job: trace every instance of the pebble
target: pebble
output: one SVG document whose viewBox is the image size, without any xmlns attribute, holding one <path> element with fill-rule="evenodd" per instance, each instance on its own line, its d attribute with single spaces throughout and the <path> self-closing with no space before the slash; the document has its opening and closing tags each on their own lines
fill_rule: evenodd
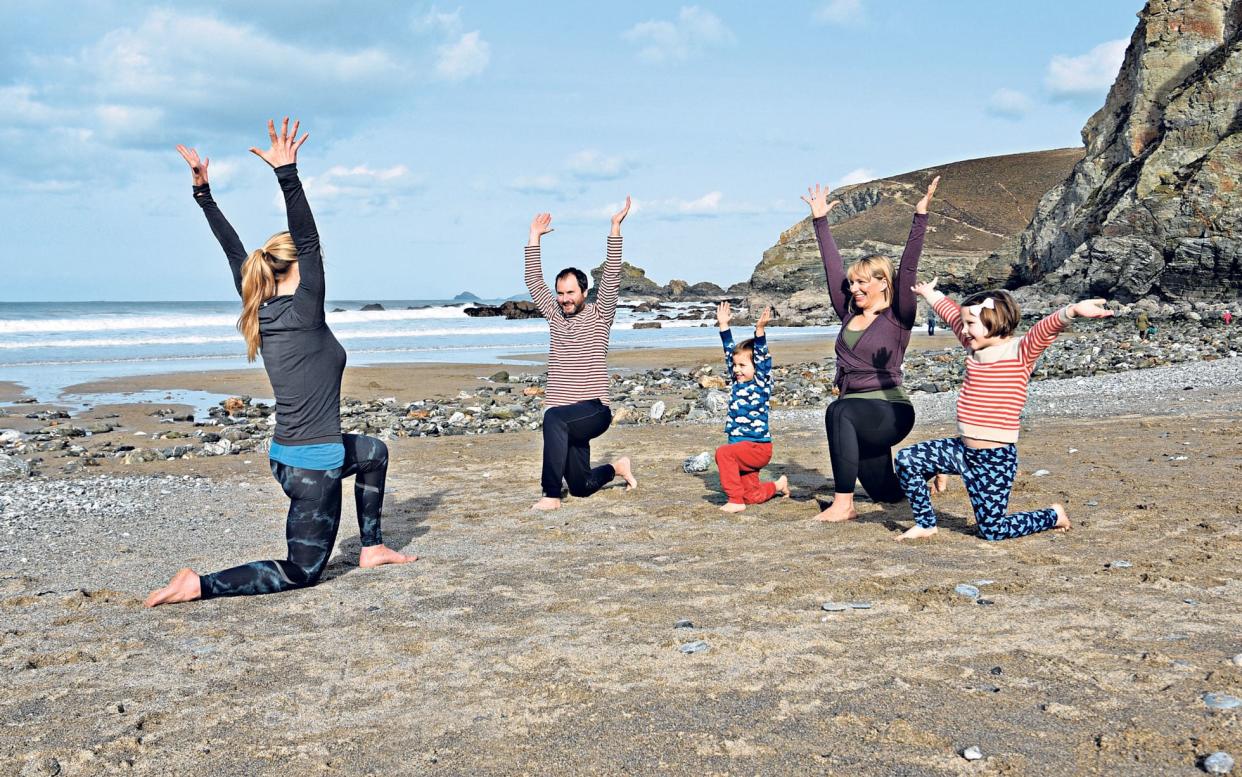
<svg viewBox="0 0 1242 777">
<path fill-rule="evenodd" d="M 1242 699 L 1228 694 L 1212 692 L 1208 692 L 1203 695 L 1203 700 L 1205 704 L 1209 709 L 1218 710 L 1226 710 L 1235 709 L 1242 705 Z"/>
<path fill-rule="evenodd" d="M 990 579 L 981 579 L 973 582 L 973 585 L 981 587 L 990 585 L 994 585 L 995 581 Z"/>
<path fill-rule="evenodd" d="M 828 601 L 821 604 L 821 609 L 828 612 L 841 612 L 850 609 L 850 605 Z"/>
<path fill-rule="evenodd" d="M 1242 653 L 1234 655 L 1232 659 L 1232 663 L 1236 666 L 1242 667 Z"/>
<path fill-rule="evenodd" d="M 962 751 L 962 757 L 969 761 L 981 760 L 984 756 L 980 748 L 976 746 L 971 746 Z"/>
<path fill-rule="evenodd" d="M 871 602 L 857 601 L 859 602 L 849 602 L 848 605 L 851 609 L 864 610 L 871 609 L 873 605 Z"/>
<path fill-rule="evenodd" d="M 979 589 L 975 586 L 963 583 L 956 586 L 954 590 L 958 595 L 974 599 L 979 597 Z"/>
<path fill-rule="evenodd" d="M 980 598 L 975 600 L 976 604 L 983 606 L 988 606 L 994 604 L 994 600 L 984 598 Z"/>
<path fill-rule="evenodd" d="M 652 404 L 649 411 L 649 415 L 652 420 L 657 421 L 661 419 L 665 415 L 666 409 L 665 401 L 659 400 Z"/>
<path fill-rule="evenodd" d="M 1210 774 L 1224 775 L 1229 773 L 1233 768 L 1235 763 L 1233 758 L 1227 753 L 1223 751 L 1217 751 L 1206 757 L 1203 762 L 1203 769 Z"/>
<path fill-rule="evenodd" d="M 1134 565 L 1130 561 L 1126 560 L 1115 560 L 1110 562 L 1107 566 L 1111 568 L 1121 569 L 1126 568 L 1130 568 Z"/>
<path fill-rule="evenodd" d="M 712 457 L 709 452 L 705 451 L 683 460 L 683 470 L 688 473 L 704 472 L 708 470 L 712 461 Z"/>
<path fill-rule="evenodd" d="M 710 649 L 709 643 L 701 640 L 691 642 L 685 643 L 679 647 L 679 651 L 685 654 L 691 654 L 706 651 Z"/>
<path fill-rule="evenodd" d="M 1085 504 L 1089 507 L 1095 507 L 1099 505 L 1099 502 L 1096 500 L 1088 500 Z"/>
<path fill-rule="evenodd" d="M 692 621 L 688 619 L 682 619 L 677 621 L 674 625 L 673 629 L 691 629 L 694 627 Z"/>
<path fill-rule="evenodd" d="M 1041 477 L 1046 476 L 1051 474 L 1049 470 L 1043 469 L 1039 469 L 1034 472 L 1033 476 L 1037 477 Z"/>
</svg>

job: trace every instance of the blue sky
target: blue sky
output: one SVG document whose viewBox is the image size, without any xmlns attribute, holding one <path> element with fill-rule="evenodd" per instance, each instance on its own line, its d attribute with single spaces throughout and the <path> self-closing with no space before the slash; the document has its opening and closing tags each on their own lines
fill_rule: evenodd
<svg viewBox="0 0 1242 777">
<path fill-rule="evenodd" d="M 200 3 L 191 8 L 109 0 L 56 5 L 34 0 L 7 0 L 0 10 L 0 206 L 4 215 L 2 300 L 229 299 L 233 289 L 223 260 L 190 194 L 190 174 L 172 146 L 185 142 L 211 158 L 212 190 L 249 248 L 285 226 L 276 184 L 266 165 L 246 149 L 264 143 L 267 117 L 297 116 L 311 135 L 298 163 L 324 238 L 331 299 L 438 298 L 469 290 L 487 297 L 521 292 L 521 253 L 532 214 L 552 211 L 556 231 L 545 239 L 545 270 L 602 261 L 609 212 L 630 193 L 638 204 L 625 224 L 626 257 L 660 283 L 676 278 L 725 284 L 748 278 L 764 249 L 805 212 L 798 195 L 815 180 L 837 185 L 961 159 L 1080 144 L 1080 127 L 1104 99 L 1143 3 L 1138 0 L 1050 0 L 1039 7 L 990 1 L 930 3 L 899 0 L 821 0 L 806 3 L 430 4 L 324 0 Z"/>
</svg>

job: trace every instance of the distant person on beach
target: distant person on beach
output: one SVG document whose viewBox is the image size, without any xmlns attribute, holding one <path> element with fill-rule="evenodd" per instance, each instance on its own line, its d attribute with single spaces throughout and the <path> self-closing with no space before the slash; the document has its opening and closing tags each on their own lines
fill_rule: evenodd
<svg viewBox="0 0 1242 777">
<path fill-rule="evenodd" d="M 341 433 L 339 413 L 341 380 L 347 355 L 327 325 L 324 312 L 325 284 L 319 236 L 296 169 L 297 153 L 309 134 L 297 139 L 298 121 L 291 131 L 286 117 L 278 135 L 272 120 L 267 123 L 271 146 L 268 150 L 249 149 L 272 167 L 284 196 L 289 230 L 272 235 L 263 246 L 249 254 L 211 196 L 208 179 L 208 158 L 200 160 L 194 148 L 176 147 L 192 170 L 194 196 L 228 259 L 236 289 L 243 301 L 238 325 L 252 361 L 259 352 L 276 397 L 276 425 L 269 453 L 271 470 L 290 499 L 286 528 L 288 557 L 284 560 L 257 561 L 202 576 L 187 567 L 177 572 L 166 587 L 153 591 L 143 603 L 148 606 L 225 596 L 265 594 L 313 585 L 323 572 L 334 545 L 340 519 L 343 479 L 352 476 L 362 549 L 358 565 L 365 567 L 406 563 L 416 560 L 382 545 L 380 523 L 388 460 L 386 444 L 376 438 Z"/>
<path fill-rule="evenodd" d="M 540 237 L 552 231 L 550 213 L 537 214 L 532 221 L 525 253 L 525 281 L 532 299 L 548 323 L 551 341 L 547 366 L 541 484 L 543 495 L 532 507 L 536 510 L 552 510 L 561 507 L 562 483 L 567 482 L 570 495 L 587 498 L 618 476 L 624 479 L 627 491 L 637 487 L 628 456 L 594 468 L 590 466 L 590 441 L 608 431 L 612 418 L 609 400 L 610 377 L 606 366 L 609 340 L 619 294 L 622 257 L 621 225 L 631 207 L 628 195 L 623 208 L 612 216 L 604 267 L 594 304 L 586 301 L 588 285 L 586 273 L 571 266 L 555 276 L 555 298 L 543 278 Z"/>
<path fill-rule="evenodd" d="M 733 514 L 744 510 L 748 504 L 760 504 L 773 498 L 777 492 L 790 496 L 787 476 L 782 476 L 775 482 L 760 482 L 759 471 L 772 460 L 772 443 L 769 424 L 769 402 L 772 388 L 771 379 L 772 359 L 766 344 L 765 328 L 772 315 L 771 307 L 765 308 L 755 325 L 755 337 L 734 344 L 730 327 L 731 310 L 730 303 L 726 301 L 718 304 L 717 320 L 725 356 L 726 371 L 731 383 L 731 393 L 725 430 L 729 443 L 716 449 L 715 454 L 721 485 L 727 496 L 727 503 L 719 509 Z"/>
<path fill-rule="evenodd" d="M 906 498 L 893 468 L 891 448 L 907 436 L 914 424 L 914 408 L 902 385 L 901 366 L 917 316 L 917 299 L 909 290 L 917 278 L 917 269 L 927 224 L 929 205 L 941 179 L 934 177 L 916 206 L 910 233 L 896 274 L 889 258 L 875 255 L 853 262 L 847 272 L 826 220 L 839 201 L 828 202 L 829 188 L 817 185 L 801 198 L 810 206 L 833 309 L 842 322 L 835 342 L 836 372 L 834 382 L 840 395 L 827 408 L 825 419 L 835 494 L 833 503 L 814 519 L 834 523 L 858 518 L 854 505 L 855 484 L 859 481 L 870 498 L 877 502 L 896 502 Z M 934 485 L 941 487 L 945 479 L 938 479 Z"/>
<path fill-rule="evenodd" d="M 1151 327 L 1148 315 L 1146 311 L 1140 311 L 1136 318 L 1135 323 L 1140 339 L 1146 340 L 1151 333 Z"/>
<path fill-rule="evenodd" d="M 927 318 L 927 330 L 929 336 L 934 336 L 936 327 L 936 317 L 933 311 L 929 311 Z"/>
<path fill-rule="evenodd" d="M 1102 299 L 1084 300 L 1060 309 L 1038 322 L 1022 337 L 1013 336 L 1022 319 L 1019 306 L 1009 293 L 999 290 L 980 292 L 968 297 L 960 306 L 935 289 L 936 279 L 911 287 L 929 303 L 967 350 L 964 381 L 956 405 L 957 437 L 920 442 L 897 452 L 897 471 L 917 524 L 898 536 L 898 540 L 926 538 L 938 532 L 927 486 L 929 477 L 955 473 L 963 478 L 974 511 L 979 536 L 986 540 L 1008 539 L 1051 529 L 1068 530 L 1071 524 L 1061 503 L 1033 511 L 1008 514 L 1008 503 L 1017 471 L 1017 442 L 1019 435 L 1019 416 L 1026 401 L 1029 378 L 1038 358 L 1075 317 L 1102 318 L 1113 316 Z"/>
</svg>

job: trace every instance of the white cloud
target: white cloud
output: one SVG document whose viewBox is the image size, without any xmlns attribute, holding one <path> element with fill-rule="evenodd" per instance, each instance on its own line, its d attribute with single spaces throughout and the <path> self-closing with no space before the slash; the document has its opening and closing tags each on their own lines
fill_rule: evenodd
<svg viewBox="0 0 1242 777">
<path fill-rule="evenodd" d="M 561 184 L 557 176 L 545 174 L 534 176 L 523 176 L 515 179 L 507 186 L 511 190 L 526 194 L 561 194 Z"/>
<path fill-rule="evenodd" d="M 373 168 L 365 164 L 351 166 L 335 165 L 318 175 L 304 177 L 302 182 L 309 198 L 316 210 L 329 211 L 344 206 L 354 209 L 393 209 L 399 206 L 401 197 L 422 190 L 424 183 L 422 178 L 413 174 L 407 166 L 401 164 L 385 168 Z M 277 194 L 275 200 L 283 206 L 283 195 Z"/>
<path fill-rule="evenodd" d="M 1007 88 L 996 89 L 991 96 L 986 108 L 989 113 L 1004 118 L 1021 118 L 1030 112 L 1033 106 L 1030 98 L 1020 91 Z"/>
<path fill-rule="evenodd" d="M 871 169 L 867 168 L 856 168 L 846 173 L 837 183 L 837 187 L 842 187 L 874 180 L 877 174 Z"/>
<path fill-rule="evenodd" d="M 437 76 L 444 80 L 459 81 L 482 73 L 490 62 L 490 45 L 482 38 L 477 30 L 460 35 L 456 42 L 439 47 L 435 70 Z"/>
<path fill-rule="evenodd" d="M 653 63 L 687 60 L 711 48 L 727 45 L 735 41 L 735 36 L 718 16 L 697 6 L 681 7 L 677 18 L 672 21 L 648 21 L 637 24 L 623 34 L 623 38 L 639 46 L 638 56 L 640 60 Z"/>
<path fill-rule="evenodd" d="M 459 32 L 461 25 L 461 13 L 460 9 L 450 12 L 441 11 L 434 5 L 427 13 L 415 19 L 414 24 L 415 29 L 424 30 L 437 30 L 453 36 Z"/>
<path fill-rule="evenodd" d="M 623 176 L 629 171 L 630 165 L 626 160 L 618 156 L 607 156 L 594 149 L 585 149 L 570 156 L 566 163 L 566 167 L 575 178 L 582 180 L 614 180 Z"/>
<path fill-rule="evenodd" d="M 711 191 L 695 198 L 632 199 L 630 217 L 640 216 L 647 219 L 670 221 L 724 217 L 735 217 L 759 215 L 773 213 L 795 213 L 801 210 L 801 201 L 795 207 L 780 199 L 767 204 L 759 204 L 729 201 L 721 191 Z M 575 223 L 609 218 L 623 206 L 623 199 L 584 211 L 569 212 L 563 220 Z"/>
<path fill-rule="evenodd" d="M 815 11 L 814 18 L 819 22 L 842 25 L 860 22 L 864 16 L 864 11 L 861 0 L 828 0 Z"/>
<path fill-rule="evenodd" d="M 1097 45 L 1085 54 L 1075 56 L 1055 55 L 1049 63 L 1045 82 L 1048 89 L 1054 96 L 1066 98 L 1083 97 L 1094 97 L 1108 90 L 1114 81 L 1121 66 L 1128 43 L 1127 39 L 1119 39 Z"/>
</svg>

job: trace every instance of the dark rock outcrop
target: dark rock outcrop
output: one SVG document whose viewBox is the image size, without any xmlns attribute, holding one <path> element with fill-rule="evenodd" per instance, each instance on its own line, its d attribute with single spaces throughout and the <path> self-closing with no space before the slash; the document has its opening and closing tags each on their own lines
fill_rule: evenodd
<svg viewBox="0 0 1242 777">
<path fill-rule="evenodd" d="M 501 305 L 495 306 L 482 305 L 465 308 L 463 312 L 467 315 L 473 317 L 503 317 L 507 319 L 523 319 L 538 318 L 543 317 L 534 302 L 526 301 L 505 301 Z"/>
<path fill-rule="evenodd" d="M 1041 199 L 1035 217 L 1020 239 L 1020 261 L 1010 285 L 1038 282 L 1041 287 L 1076 296 L 1102 296 L 1125 301 L 1150 295 L 1168 300 L 1230 299 L 1242 291 L 1242 196 L 1237 183 L 1242 170 L 1242 0 L 1150 0 L 1140 15 L 1121 69 L 1103 107 L 1089 119 L 1082 132 L 1086 153 L 1067 179 Z"/>
</svg>

